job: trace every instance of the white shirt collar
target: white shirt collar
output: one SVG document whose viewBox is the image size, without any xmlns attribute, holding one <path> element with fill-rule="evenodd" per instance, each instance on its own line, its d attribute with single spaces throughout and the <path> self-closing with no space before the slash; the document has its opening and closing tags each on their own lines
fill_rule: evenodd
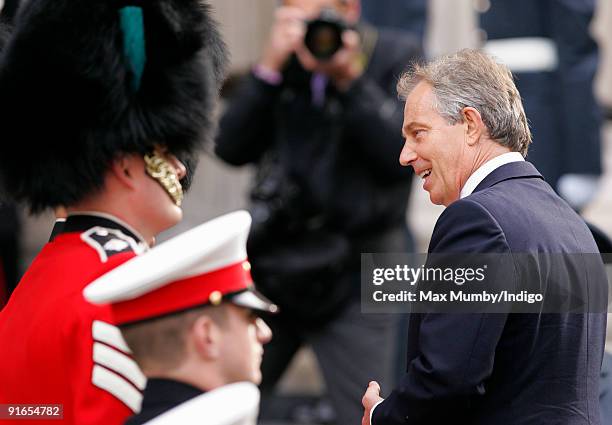
<svg viewBox="0 0 612 425">
<path fill-rule="evenodd" d="M 503 165 L 514 162 L 524 161 L 523 156 L 518 152 L 508 152 L 493 158 L 485 163 L 476 170 L 468 179 L 461 190 L 460 195 L 460 200 L 472 194 L 478 185 L 492 172 Z"/>
</svg>

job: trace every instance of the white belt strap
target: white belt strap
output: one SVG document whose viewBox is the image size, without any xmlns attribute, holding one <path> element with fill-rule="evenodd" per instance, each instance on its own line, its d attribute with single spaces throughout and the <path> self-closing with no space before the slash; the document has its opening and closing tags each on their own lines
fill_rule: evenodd
<svg viewBox="0 0 612 425">
<path fill-rule="evenodd" d="M 550 38 L 534 37 L 526 37 L 522 38 L 514 38 L 494 40 L 490 40 L 484 45 L 483 50 L 487 53 L 495 57 L 501 62 L 508 66 L 512 72 L 538 72 L 553 71 L 557 69 L 558 65 L 558 56 L 557 49 L 554 42 Z"/>
</svg>

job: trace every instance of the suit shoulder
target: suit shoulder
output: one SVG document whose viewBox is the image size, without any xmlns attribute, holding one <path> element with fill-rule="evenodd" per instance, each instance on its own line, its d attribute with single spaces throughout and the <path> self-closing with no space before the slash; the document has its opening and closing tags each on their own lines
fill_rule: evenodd
<svg viewBox="0 0 612 425">
<path fill-rule="evenodd" d="M 506 238 L 503 230 L 495 218 L 485 206 L 472 199 L 461 199 L 448 206 L 439 218 L 433 232 L 429 252 L 508 252 L 509 250 Z"/>
<path fill-rule="evenodd" d="M 443 223 L 448 222 L 453 223 L 457 221 L 464 221 L 468 218 L 477 218 L 481 220 L 490 221 L 495 224 L 497 222 L 485 205 L 476 198 L 471 197 L 469 198 L 464 198 L 451 203 L 443 212 L 438 219 L 438 223 Z"/>
</svg>

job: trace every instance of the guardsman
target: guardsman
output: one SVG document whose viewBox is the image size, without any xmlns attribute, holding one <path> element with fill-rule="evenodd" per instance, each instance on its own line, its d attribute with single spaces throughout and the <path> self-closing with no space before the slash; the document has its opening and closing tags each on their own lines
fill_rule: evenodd
<svg viewBox="0 0 612 425">
<path fill-rule="evenodd" d="M 211 138 L 214 126 L 213 109 L 225 60 L 224 46 L 208 8 L 198 0 L 90 0 L 30 0 L 20 8 L 15 29 L 4 52 L 0 80 L 0 128 L 3 136 L 0 148 L 0 181 L 6 194 L 28 205 L 33 212 L 64 207 L 68 216 L 63 226 L 35 259 L 0 315 L 0 404 L 57 405 L 65 424 L 119 424 L 139 409 L 146 380 L 132 359 L 123 352 L 124 344 L 107 308 L 92 305 L 83 298 L 82 289 L 97 277 L 142 252 L 153 243 L 156 234 L 176 224 L 182 218 L 181 204 L 186 174 L 185 161 L 194 158 L 202 143 Z M 38 425 L 42 417 L 31 415 Z"/>
<path fill-rule="evenodd" d="M 534 163 L 551 186 L 576 209 L 580 210 L 589 202 L 596 192 L 598 179 L 602 171 L 601 150 L 601 134 L 602 114 L 594 95 L 593 84 L 598 65 L 598 45 L 589 32 L 596 4 L 596 0 L 557 0 L 543 1 L 521 0 L 473 0 L 480 14 L 481 39 L 485 51 L 494 56 L 509 67 L 515 76 L 516 84 L 522 96 L 525 109 L 534 138 L 539 142 L 530 149 L 528 160 Z"/>
<path fill-rule="evenodd" d="M 96 304 L 109 303 L 113 318 L 120 328 L 132 356 L 148 379 L 141 412 L 126 422 L 131 425 L 141 424 L 159 416 L 152 424 L 186 424 L 191 419 L 213 425 L 254 424 L 257 412 L 259 393 L 254 387 L 240 383 L 260 384 L 261 378 L 260 367 L 264 345 L 271 339 L 271 331 L 257 313 L 274 313 L 278 309 L 254 289 L 246 253 L 246 243 L 251 221 L 247 212 L 239 211 L 218 218 L 180 235 L 125 263 L 99 278 L 83 290 L 85 298 Z"/>
</svg>

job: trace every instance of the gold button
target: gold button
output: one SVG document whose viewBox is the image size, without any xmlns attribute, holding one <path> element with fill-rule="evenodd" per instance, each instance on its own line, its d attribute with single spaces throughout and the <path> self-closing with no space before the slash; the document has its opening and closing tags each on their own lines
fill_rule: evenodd
<svg viewBox="0 0 612 425">
<path fill-rule="evenodd" d="M 251 270 L 251 266 L 250 262 L 246 261 L 242 263 L 242 266 L 245 271 L 249 271 Z"/>
<path fill-rule="evenodd" d="M 223 295 L 222 294 L 220 291 L 213 291 L 209 296 L 209 300 L 212 305 L 218 305 L 221 303 Z"/>
</svg>

